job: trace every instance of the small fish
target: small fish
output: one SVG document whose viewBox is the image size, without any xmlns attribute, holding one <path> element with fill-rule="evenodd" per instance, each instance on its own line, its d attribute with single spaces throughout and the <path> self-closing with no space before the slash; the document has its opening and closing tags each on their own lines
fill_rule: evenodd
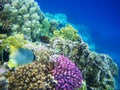
<svg viewBox="0 0 120 90">
<path fill-rule="evenodd" d="M 12 68 L 22 65 L 28 64 L 32 62 L 34 59 L 34 55 L 32 51 L 26 48 L 18 47 L 16 47 L 12 45 L 10 47 L 10 52 L 8 64 L 9 67 Z"/>
<path fill-rule="evenodd" d="M 40 37 L 40 41 L 46 44 L 50 43 L 50 40 L 48 36 L 40 36 L 39 39 Z"/>
</svg>

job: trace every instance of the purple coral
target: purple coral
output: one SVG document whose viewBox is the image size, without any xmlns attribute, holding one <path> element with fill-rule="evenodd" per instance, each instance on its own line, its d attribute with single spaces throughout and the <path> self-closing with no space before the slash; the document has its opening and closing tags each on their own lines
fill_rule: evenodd
<svg viewBox="0 0 120 90">
<path fill-rule="evenodd" d="M 56 64 L 55 68 L 52 70 L 52 72 L 55 77 L 55 78 L 58 82 L 58 83 L 55 89 L 58 90 L 74 90 L 76 88 L 80 88 L 82 85 L 82 81 L 83 77 L 82 79 L 82 74 L 80 70 L 79 70 L 77 66 L 75 66 L 75 64 L 70 60 L 66 57 L 62 55 L 61 55 L 59 56 L 58 56 L 57 60 L 54 60 L 54 61 Z"/>
</svg>

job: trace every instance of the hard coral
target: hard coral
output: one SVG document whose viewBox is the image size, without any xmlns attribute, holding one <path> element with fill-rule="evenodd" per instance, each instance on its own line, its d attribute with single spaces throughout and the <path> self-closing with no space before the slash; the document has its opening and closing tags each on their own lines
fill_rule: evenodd
<svg viewBox="0 0 120 90">
<path fill-rule="evenodd" d="M 81 40 L 78 42 L 74 41 L 74 42 L 70 40 L 66 40 L 59 38 L 52 38 L 50 43 L 50 47 L 53 49 L 55 54 L 60 54 L 70 58 L 71 60 L 75 61 L 77 61 L 75 60 L 79 58 L 78 53 L 80 53 L 79 50 L 80 47 L 84 47 L 81 45 L 79 45 L 83 42 Z"/>
<path fill-rule="evenodd" d="M 81 64 L 77 65 L 81 68 L 84 78 L 86 81 L 86 82 L 88 89 L 93 90 L 112 90 L 109 88 L 113 88 L 111 89 L 114 90 L 114 86 L 115 82 L 113 77 L 116 76 L 117 76 L 118 69 L 117 66 L 109 56 L 102 54 L 98 54 L 94 52 L 89 52 L 89 55 L 87 57 L 83 54 L 78 62 L 79 63 Z"/>
<path fill-rule="evenodd" d="M 0 0 L 0 10 L 1 12 L 4 8 L 4 4 L 10 3 L 12 1 L 10 0 Z"/>
<path fill-rule="evenodd" d="M 11 45 L 18 47 L 22 47 L 23 45 L 27 43 L 27 40 L 24 39 L 24 35 L 22 34 L 17 34 L 13 36 L 10 36 L 6 39 L 3 41 L 6 47 L 7 45 L 9 47 Z"/>
<path fill-rule="evenodd" d="M 117 76 L 118 70 L 118 69 L 117 65 L 113 62 L 112 57 L 111 59 L 108 55 L 100 54 L 90 51 L 88 45 L 82 41 L 82 40 L 78 42 L 74 41 L 66 40 L 58 38 L 52 38 L 50 44 L 52 45 L 50 45 L 52 49 L 53 49 L 55 54 L 61 54 L 66 56 L 70 58 L 79 68 L 82 71 L 83 77 L 86 81 L 87 87 L 88 89 L 97 90 L 111 90 L 108 88 L 114 88 L 115 81 L 113 77 Z"/>
<path fill-rule="evenodd" d="M 2 33 L 6 33 L 10 31 L 7 31 L 11 29 L 11 20 L 8 18 L 10 17 L 9 14 L 8 16 L 6 12 L 0 12 L 0 21 L 1 25 L 0 26 L 2 27 L 1 30 L 3 31 L 0 31 Z"/>
<path fill-rule="evenodd" d="M 57 82 L 51 74 L 49 66 L 44 64 L 40 64 L 42 63 L 38 61 L 35 61 L 30 64 L 23 66 L 18 67 L 16 71 L 17 72 L 11 73 L 13 74 L 9 77 L 8 82 L 9 80 L 9 90 L 54 90 L 54 88 Z"/>
<path fill-rule="evenodd" d="M 11 25 L 11 20 L 9 19 L 10 15 L 8 15 L 8 12 L 5 12 L 4 9 L 5 4 L 11 3 L 11 0 L 0 0 L 0 23 L 1 25 L 0 26 L 2 27 L 0 31 L 0 33 L 7 33 L 8 31 L 9 29 L 10 31 Z"/>
<path fill-rule="evenodd" d="M 17 33 L 22 33 L 26 36 L 28 40 L 35 41 L 39 38 L 40 34 L 39 36 L 41 28 L 40 25 L 41 27 L 41 22 L 44 18 L 44 14 L 43 13 L 40 9 L 37 3 L 38 2 L 36 2 L 33 0 L 11 0 L 11 2 L 10 3 L 6 3 L 6 1 L 10 1 L 8 0 L 1 0 L 5 2 L 4 5 L 4 7 L 2 11 L 0 13 L 1 13 L 0 19 L 1 19 L 0 23 L 1 21 L 0 25 L 4 28 L 2 29 L 8 29 L 6 30 L 10 29 L 10 30 L 9 34 L 8 31 L 4 32 L 10 35 L 15 35 Z M 4 20 L 5 21 L 7 22 L 3 22 L 3 20 L 1 17 L 3 14 L 4 16 L 3 18 L 6 17 L 7 20 Z"/>
<path fill-rule="evenodd" d="M 67 23 L 67 19 L 66 15 L 61 13 L 53 15 L 49 13 L 46 13 L 45 15 L 48 19 L 49 22 L 54 21 L 56 21 L 58 28 L 64 27 Z"/>
<path fill-rule="evenodd" d="M 66 40 L 78 41 L 77 40 L 79 39 L 79 35 L 77 34 L 77 30 L 74 28 L 69 24 L 67 25 L 59 30 L 60 31 L 56 30 L 55 30 L 53 35 L 56 37 L 60 37 Z"/>
<path fill-rule="evenodd" d="M 79 67 L 75 66 L 75 64 L 70 60 L 66 57 L 61 55 L 59 56 L 58 56 L 57 60 L 53 60 L 55 63 L 55 67 L 52 71 L 53 75 L 55 76 L 55 78 L 58 82 L 58 83 L 55 89 L 58 90 L 74 90 L 76 88 L 81 88 L 82 84 L 82 78 L 83 80 L 81 72 L 78 68 Z"/>
</svg>

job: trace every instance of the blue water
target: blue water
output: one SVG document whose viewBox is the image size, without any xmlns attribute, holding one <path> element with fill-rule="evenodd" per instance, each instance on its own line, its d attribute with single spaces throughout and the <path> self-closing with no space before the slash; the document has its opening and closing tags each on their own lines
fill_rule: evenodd
<svg viewBox="0 0 120 90">
<path fill-rule="evenodd" d="M 78 25 L 83 24 L 88 27 L 90 36 L 91 36 L 92 42 L 95 43 L 96 47 L 96 51 L 100 53 L 106 53 L 110 55 L 118 65 L 119 67 L 120 65 L 120 0 L 36 0 L 40 5 L 41 10 L 44 12 L 48 12 L 54 14 L 59 13 L 63 13 L 67 16 L 68 22 Z M 120 79 L 119 80 L 120 82 Z"/>
<path fill-rule="evenodd" d="M 67 1 L 63 0 L 40 0 L 42 1 L 37 0 L 35 1 L 39 2 L 41 9 L 45 12 L 49 12 L 53 14 L 60 13 L 64 13 L 67 17 L 69 22 L 76 24 L 83 24 L 87 26 L 90 30 L 90 32 L 93 42 L 100 47 L 105 48 L 105 49 L 120 55 L 120 34 L 119 36 L 120 30 L 120 0 L 74 0 L 76 1 L 72 0 Z"/>
</svg>

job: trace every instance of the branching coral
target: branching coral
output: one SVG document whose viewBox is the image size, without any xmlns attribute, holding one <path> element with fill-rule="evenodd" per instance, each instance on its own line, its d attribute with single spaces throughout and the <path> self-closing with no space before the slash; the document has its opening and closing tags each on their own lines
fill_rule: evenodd
<svg viewBox="0 0 120 90">
<path fill-rule="evenodd" d="M 67 27 L 64 27 L 59 30 L 55 30 L 53 34 L 53 36 L 58 37 L 60 37 L 67 40 L 77 41 L 79 38 L 79 36 L 76 29 L 75 29 L 69 24 L 67 25 L 65 26 Z"/>
<path fill-rule="evenodd" d="M 11 45 L 18 47 L 21 47 L 28 42 L 25 40 L 24 39 L 24 35 L 22 34 L 16 34 L 18 35 L 10 36 L 6 39 L 3 41 L 3 44 L 8 47 Z"/>
<path fill-rule="evenodd" d="M 50 64 L 47 61 L 45 66 L 45 64 L 42 64 L 38 61 L 36 61 L 32 63 L 24 66 L 20 66 L 16 71 L 16 72 L 12 74 L 8 80 L 9 80 L 9 90 L 48 90 L 46 89 L 54 90 L 55 86 L 57 82 L 54 78 L 55 77 L 51 75 L 50 70 L 51 70 L 48 65 Z"/>
</svg>

